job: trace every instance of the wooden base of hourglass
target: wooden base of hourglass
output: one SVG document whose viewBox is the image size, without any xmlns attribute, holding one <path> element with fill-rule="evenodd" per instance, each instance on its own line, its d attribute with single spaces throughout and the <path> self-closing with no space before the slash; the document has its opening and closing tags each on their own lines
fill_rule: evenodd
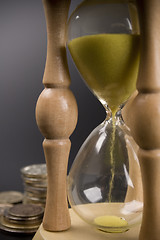
<svg viewBox="0 0 160 240">
<path fill-rule="evenodd" d="M 68 231 L 58 232 L 51 232 L 45 231 L 42 225 L 40 227 L 33 239 L 34 240 L 82 240 L 103 240 L 110 239 L 111 236 L 112 238 L 112 234 L 109 234 L 95 229 L 91 226 L 83 221 L 74 213 L 72 209 L 70 209 L 70 213 L 72 225 L 70 229 Z M 139 227 L 133 227 L 133 228 L 128 231 L 129 232 L 122 233 L 118 233 L 114 234 L 114 238 L 112 239 L 123 240 L 138 240 L 139 231 Z"/>
</svg>

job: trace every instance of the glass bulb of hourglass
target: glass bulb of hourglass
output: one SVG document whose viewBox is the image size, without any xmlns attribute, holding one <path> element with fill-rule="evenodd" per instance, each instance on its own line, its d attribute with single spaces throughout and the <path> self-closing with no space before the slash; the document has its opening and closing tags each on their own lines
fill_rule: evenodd
<svg viewBox="0 0 160 240">
<path fill-rule="evenodd" d="M 108 232 L 124 232 L 140 222 L 142 211 L 142 194 L 140 169 L 137 154 L 137 146 L 130 134 L 129 128 L 124 123 L 121 114 L 121 108 L 135 90 L 139 63 L 139 49 L 140 41 L 136 7 L 134 1 L 126 0 L 86 0 L 74 11 L 69 20 L 68 27 L 68 47 L 74 62 L 88 87 L 103 105 L 106 110 L 107 115 L 105 121 L 93 130 L 80 149 L 73 164 L 68 177 L 68 195 L 71 206 L 82 219 L 101 230 Z"/>
</svg>

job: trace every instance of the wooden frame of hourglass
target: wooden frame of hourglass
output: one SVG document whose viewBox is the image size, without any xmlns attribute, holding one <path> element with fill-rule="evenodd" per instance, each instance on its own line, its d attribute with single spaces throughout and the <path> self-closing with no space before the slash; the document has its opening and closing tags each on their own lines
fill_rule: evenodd
<svg viewBox="0 0 160 240">
<path fill-rule="evenodd" d="M 75 99 L 72 93 L 69 89 L 70 81 L 69 72 L 67 66 L 67 61 L 65 48 L 66 38 L 66 24 L 70 2 L 70 0 L 66 0 L 62 1 L 58 0 L 43 0 L 46 18 L 48 35 L 47 56 L 43 82 L 45 88 L 39 97 L 36 108 L 36 119 L 39 128 L 45 138 L 43 145 L 47 167 L 48 179 L 47 200 L 43 222 L 43 225 L 46 230 L 53 231 L 60 231 L 68 229 L 70 226 L 70 218 L 68 210 L 68 206 L 66 192 L 66 179 L 68 160 L 70 149 L 70 142 L 69 137 L 75 128 L 77 121 L 77 107 Z"/>
<path fill-rule="evenodd" d="M 66 239 L 93 239 L 106 239 L 106 233 L 97 232 L 83 222 L 70 210 L 72 225 L 69 231 L 58 233 L 56 232 L 65 230 L 70 227 L 70 219 L 67 204 L 65 179 L 70 146 L 69 137 L 75 127 L 77 119 L 77 108 L 75 100 L 72 94 L 68 88 L 70 82 L 66 60 L 65 49 L 66 36 L 65 35 L 65 30 L 70 0 L 43 0 L 45 10 L 47 25 L 48 40 L 47 59 L 43 82 L 45 86 L 45 90 L 42 93 L 37 103 L 36 116 L 38 125 L 45 138 L 43 145 L 47 164 L 48 176 L 48 187 L 46 207 L 43 222 L 33 240 Z M 138 154 L 140 160 L 143 184 L 144 198 L 144 206 L 142 226 L 139 234 L 139 229 L 131 229 L 128 233 L 118 234 L 118 239 L 147 240 L 158 240 L 160 235 L 159 221 L 160 217 L 160 206 L 159 208 L 160 196 L 158 191 L 160 184 L 160 136 L 159 132 L 160 110 L 159 104 L 160 98 L 160 83 L 159 79 L 160 73 L 160 33 L 159 29 L 160 15 L 160 0 L 137 0 L 139 11 L 141 30 L 142 45 L 140 66 L 137 86 L 138 94 L 128 105 L 124 110 L 124 117 L 129 126 L 134 137 L 140 148 Z"/>
</svg>

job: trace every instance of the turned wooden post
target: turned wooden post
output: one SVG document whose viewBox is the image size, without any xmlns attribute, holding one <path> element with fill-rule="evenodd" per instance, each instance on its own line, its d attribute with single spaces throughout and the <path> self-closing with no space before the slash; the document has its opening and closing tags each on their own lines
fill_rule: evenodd
<svg viewBox="0 0 160 240">
<path fill-rule="evenodd" d="M 67 200 L 66 189 L 66 180 L 68 160 L 70 149 L 70 142 L 69 137 L 72 133 L 77 123 L 77 107 L 75 99 L 72 93 L 69 89 L 70 81 L 69 73 L 67 65 L 66 50 L 66 25 L 70 3 L 70 0 L 43 0 L 47 26 L 47 36 L 48 40 L 47 45 L 47 56 L 43 82 L 45 88 L 39 97 L 36 108 L 36 118 L 38 126 L 45 139 L 43 143 L 44 152 L 47 166 L 48 178 L 48 183 L 46 204 L 43 225 L 44 229 L 50 231 L 62 231 L 68 229 L 70 226 L 70 219 Z"/>
<path fill-rule="evenodd" d="M 138 94 L 130 105 L 129 111 L 131 132 L 133 136 L 140 148 L 138 152 L 138 156 L 140 161 L 143 185 L 144 201 L 143 219 L 139 239 L 142 240 L 160 240 L 160 163 L 160 30 L 159 26 L 160 22 L 160 0 L 137 0 L 139 12 L 141 31 L 141 57 L 139 73 L 137 85 Z"/>
</svg>

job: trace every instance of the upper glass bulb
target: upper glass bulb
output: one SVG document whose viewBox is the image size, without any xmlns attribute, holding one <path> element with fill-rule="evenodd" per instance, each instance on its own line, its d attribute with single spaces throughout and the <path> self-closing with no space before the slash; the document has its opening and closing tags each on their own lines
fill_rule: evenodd
<svg viewBox="0 0 160 240">
<path fill-rule="evenodd" d="M 74 11 L 69 20 L 68 27 L 68 47 L 72 57 L 80 73 L 88 86 L 105 107 L 107 104 L 112 111 L 117 111 L 118 107 L 128 99 L 135 90 L 138 70 L 139 58 L 139 47 L 140 45 L 139 28 L 136 8 L 134 1 L 120 0 L 86 0 Z"/>
</svg>

